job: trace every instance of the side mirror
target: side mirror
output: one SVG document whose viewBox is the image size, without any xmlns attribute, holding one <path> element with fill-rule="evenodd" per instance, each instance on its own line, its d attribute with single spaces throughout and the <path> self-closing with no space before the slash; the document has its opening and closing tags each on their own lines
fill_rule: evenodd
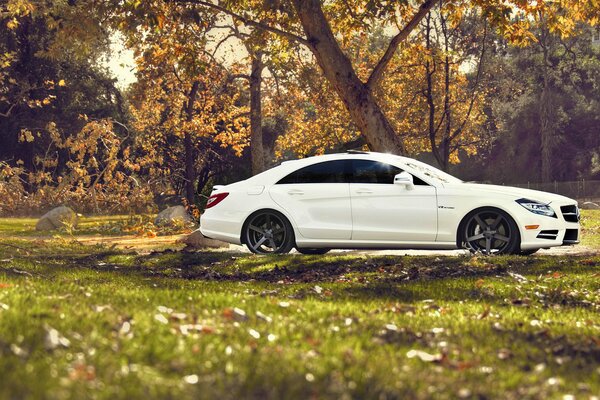
<svg viewBox="0 0 600 400">
<path fill-rule="evenodd" d="M 407 190 L 411 190 L 414 189 L 413 176 L 409 173 L 404 171 L 394 176 L 394 184 L 404 186 Z"/>
</svg>

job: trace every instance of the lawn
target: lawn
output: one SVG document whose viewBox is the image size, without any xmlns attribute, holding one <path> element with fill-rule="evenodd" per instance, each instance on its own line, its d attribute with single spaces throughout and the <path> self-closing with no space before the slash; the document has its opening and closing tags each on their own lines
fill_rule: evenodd
<svg viewBox="0 0 600 400">
<path fill-rule="evenodd" d="M 0 398 L 278 398 L 569 398 L 591 398 L 600 394 L 600 256 L 468 257 L 404 257 L 341 253 L 324 256 L 290 256 L 260 257 L 241 253 L 119 250 L 106 246 L 84 246 L 65 233 L 43 239 L 32 230 L 35 221 L 2 219 L 0 223 Z M 600 211 L 584 212 L 584 245 L 600 249 Z M 93 234 L 108 222 L 89 219 L 82 232 Z"/>
</svg>

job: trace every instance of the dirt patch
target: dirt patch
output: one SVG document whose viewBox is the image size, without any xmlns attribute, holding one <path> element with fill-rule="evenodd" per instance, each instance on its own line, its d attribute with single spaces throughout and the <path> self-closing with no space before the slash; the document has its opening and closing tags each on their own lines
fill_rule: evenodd
<svg viewBox="0 0 600 400">
<path fill-rule="evenodd" d="M 152 250 L 158 248 L 181 248 L 185 246 L 182 241 L 188 235 L 184 234 L 177 235 L 172 235 L 151 237 L 135 236 L 128 235 L 120 236 L 103 236 L 99 235 L 95 236 L 75 237 L 74 239 L 85 245 L 102 245 L 114 248 L 121 249 Z"/>
</svg>

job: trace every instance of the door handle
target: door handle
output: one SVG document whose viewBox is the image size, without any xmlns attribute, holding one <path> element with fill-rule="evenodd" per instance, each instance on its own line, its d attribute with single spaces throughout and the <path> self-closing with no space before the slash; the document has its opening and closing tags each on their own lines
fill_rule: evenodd
<svg viewBox="0 0 600 400">
<path fill-rule="evenodd" d="M 373 192 L 371 190 L 367 189 L 357 189 L 356 192 L 356 194 L 372 194 Z"/>
<path fill-rule="evenodd" d="M 290 195 L 303 195 L 304 193 L 304 191 L 296 189 L 291 189 L 293 190 L 289 190 L 288 193 Z"/>
</svg>

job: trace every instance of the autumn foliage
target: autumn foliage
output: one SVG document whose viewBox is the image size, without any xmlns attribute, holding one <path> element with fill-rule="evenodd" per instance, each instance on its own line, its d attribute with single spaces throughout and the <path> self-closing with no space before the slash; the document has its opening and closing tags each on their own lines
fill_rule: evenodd
<svg viewBox="0 0 600 400">
<path fill-rule="evenodd" d="M 59 204 L 70 204 L 82 212 L 101 213 L 156 210 L 156 196 L 167 196 L 187 205 L 202 204 L 203 195 L 217 179 L 220 183 L 241 179 L 285 159 L 353 148 L 401 152 L 413 156 L 422 156 L 446 170 L 469 157 L 489 155 L 507 125 L 500 102 L 513 101 L 523 88 L 507 89 L 498 76 L 507 76 L 510 51 L 545 59 L 536 69 L 543 72 L 537 118 L 542 129 L 531 133 L 533 142 L 541 142 L 537 159 L 545 181 L 557 176 L 547 161 L 560 146 L 560 121 L 548 114 L 560 91 L 558 79 L 552 80 L 572 57 L 581 70 L 595 68 L 594 53 L 571 38 L 583 37 L 598 21 L 600 6 L 596 1 L 498 2 L 490 0 L 423 2 L 353 1 L 200 1 L 143 1 L 36 2 L 29 0 L 9 0 L 0 6 L 0 205 L 0 214 L 38 213 Z M 116 56 L 111 44 L 116 38 L 135 54 L 135 84 L 123 89 L 105 69 L 105 59 Z M 583 175 L 593 176 L 597 155 L 586 146 Z"/>
</svg>

